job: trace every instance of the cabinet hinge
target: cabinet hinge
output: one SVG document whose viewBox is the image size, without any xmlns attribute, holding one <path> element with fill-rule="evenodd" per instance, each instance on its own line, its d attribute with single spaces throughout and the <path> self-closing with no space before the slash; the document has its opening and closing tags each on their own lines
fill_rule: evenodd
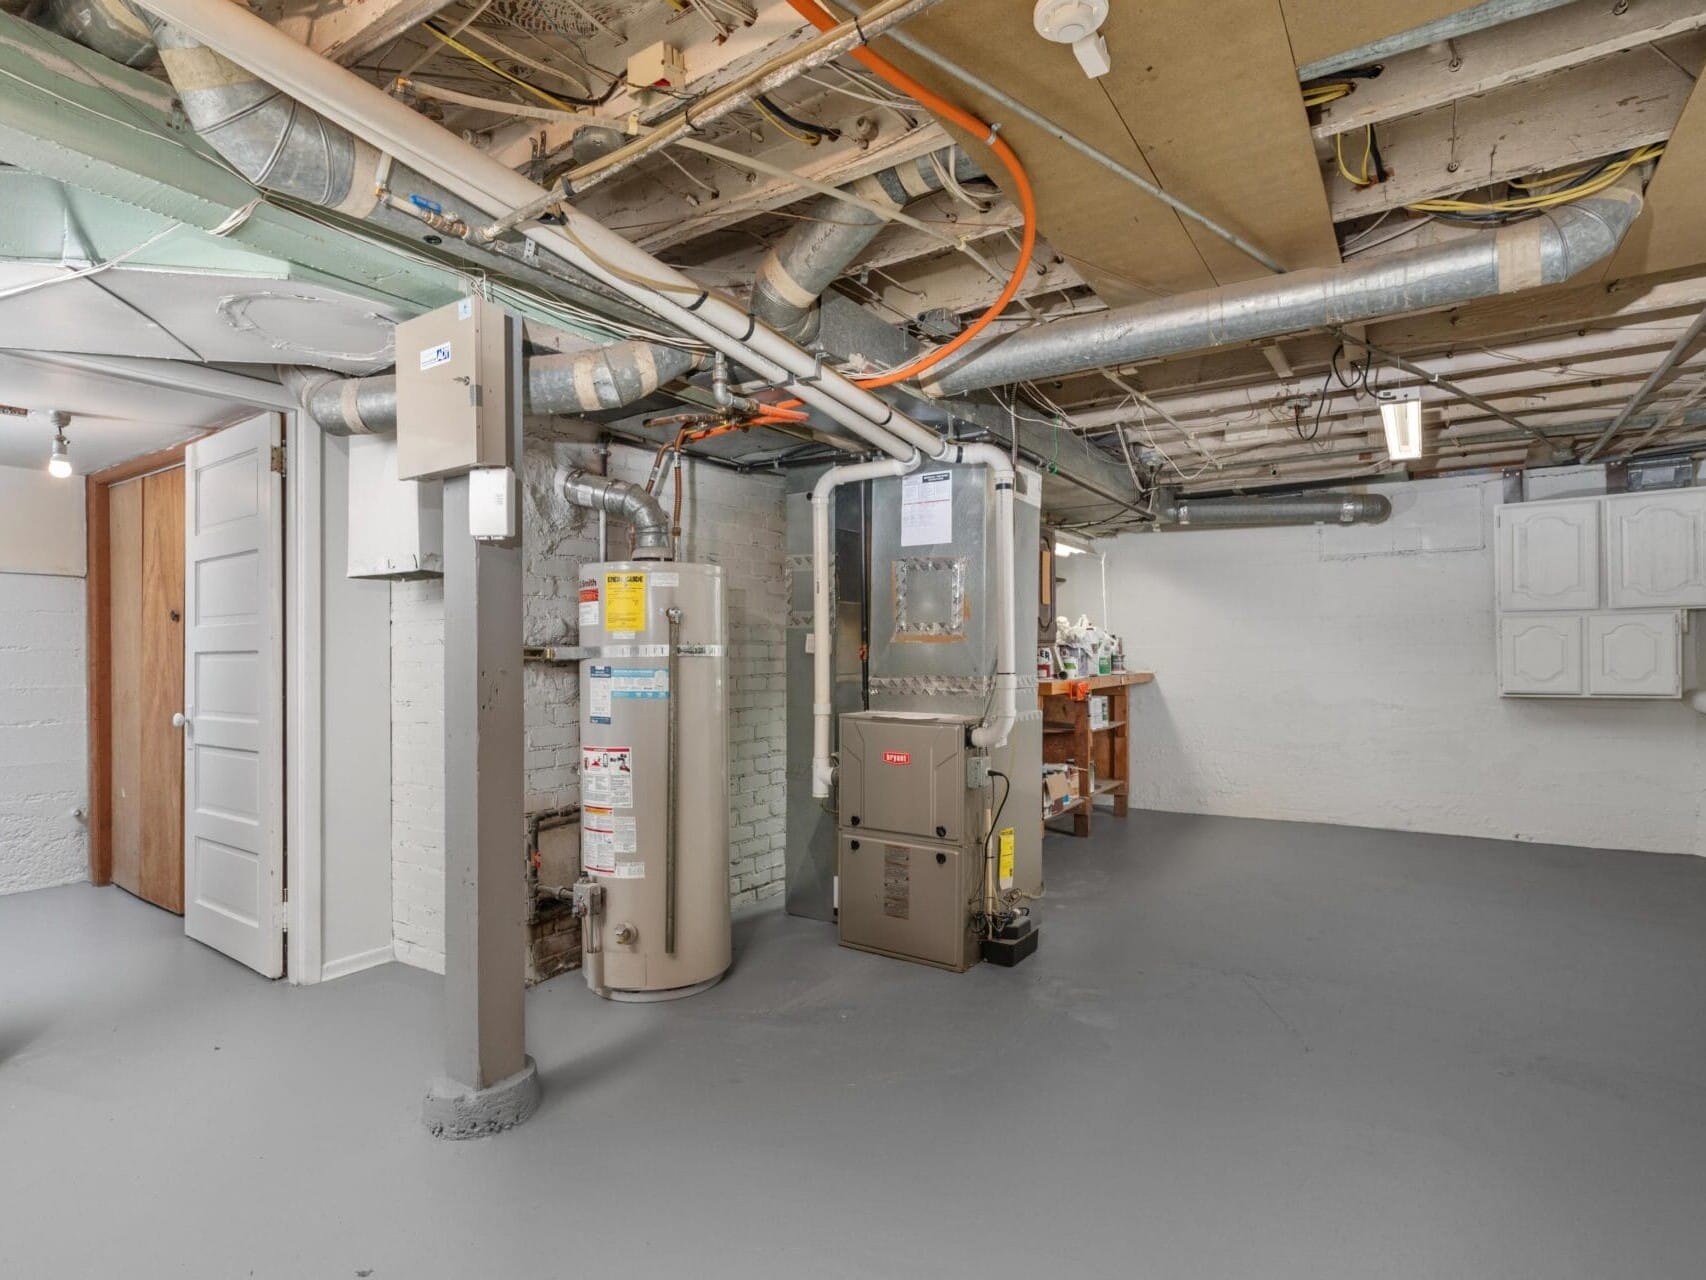
<svg viewBox="0 0 1706 1280">
<path fill-rule="evenodd" d="M 286 447 L 282 445 L 273 445 L 270 452 L 270 469 L 282 476 L 286 474 Z"/>
</svg>

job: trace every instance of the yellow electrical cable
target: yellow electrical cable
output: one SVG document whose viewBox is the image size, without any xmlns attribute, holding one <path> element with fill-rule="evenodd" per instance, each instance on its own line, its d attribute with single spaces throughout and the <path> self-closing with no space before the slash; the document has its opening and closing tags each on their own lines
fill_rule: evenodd
<svg viewBox="0 0 1706 1280">
<path fill-rule="evenodd" d="M 576 112 L 579 108 L 525 81 L 455 38 L 439 30 L 431 22 L 422 25 L 431 35 L 456 52 L 556 108 L 569 112 Z"/>
<path fill-rule="evenodd" d="M 1354 90 L 1354 83 L 1341 81 L 1311 86 L 1301 91 L 1306 107 L 1316 107 L 1346 97 Z"/>
<path fill-rule="evenodd" d="M 763 103 L 762 98 L 754 98 L 751 104 L 762 116 L 786 135 L 809 146 L 818 146 L 823 139 L 819 136 L 793 127 L 779 117 Z"/>
<path fill-rule="evenodd" d="M 1561 206 L 1602 191 L 1614 184 L 1632 168 L 1664 154 L 1665 145 L 1661 143 L 1638 148 L 1586 183 L 1562 191 L 1483 202 L 1441 198 L 1416 202 L 1405 207 L 1413 211 L 1427 213 L 1459 213 L 1476 214 L 1537 211 Z"/>
<path fill-rule="evenodd" d="M 1372 125 L 1365 127 L 1365 144 L 1360 176 L 1351 172 L 1346 164 L 1342 146 L 1343 134 L 1334 134 L 1335 157 L 1339 171 L 1344 178 L 1354 186 L 1360 188 L 1373 184 L 1369 172 L 1369 166 L 1372 155 L 1373 140 Z"/>
</svg>

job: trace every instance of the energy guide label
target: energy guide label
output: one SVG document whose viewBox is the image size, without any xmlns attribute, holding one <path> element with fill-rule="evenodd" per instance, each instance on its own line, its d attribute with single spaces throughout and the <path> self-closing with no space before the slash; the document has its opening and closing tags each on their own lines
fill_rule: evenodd
<svg viewBox="0 0 1706 1280">
<path fill-rule="evenodd" d="M 583 804 L 608 809 L 633 808 L 634 790 L 631 747 L 582 747 L 581 784 Z M 625 821 L 631 825 L 635 819 L 631 817 L 625 819 L 617 818 L 617 822 Z"/>
</svg>

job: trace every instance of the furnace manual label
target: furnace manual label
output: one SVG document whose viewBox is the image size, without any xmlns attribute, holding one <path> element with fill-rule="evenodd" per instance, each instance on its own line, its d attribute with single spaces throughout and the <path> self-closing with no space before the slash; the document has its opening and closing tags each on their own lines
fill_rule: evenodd
<svg viewBox="0 0 1706 1280">
<path fill-rule="evenodd" d="M 604 603 L 606 620 L 605 629 L 613 633 L 625 632 L 632 633 L 643 631 L 646 625 L 646 573 L 615 572 L 605 574 Z"/>
<path fill-rule="evenodd" d="M 581 858 L 584 871 L 615 875 L 616 869 L 613 836 L 613 816 L 608 808 L 583 805 L 581 829 Z"/>
<path fill-rule="evenodd" d="M 582 747 L 581 782 L 583 803 L 606 809 L 632 809 L 634 802 L 634 790 L 631 747 Z M 618 824 L 624 821 L 632 825 L 632 817 L 614 819 Z"/>
<path fill-rule="evenodd" d="M 939 471 L 906 476 L 902 485 L 901 542 L 903 546 L 933 545 L 952 542 L 952 472 Z"/>
<path fill-rule="evenodd" d="M 600 626 L 600 600 L 597 584 L 593 582 L 582 582 L 579 589 L 579 607 L 578 618 L 580 627 L 584 628 Z"/>
<path fill-rule="evenodd" d="M 613 696 L 619 699 L 662 699 L 669 697 L 669 674 L 667 668 L 612 668 Z"/>
<path fill-rule="evenodd" d="M 595 724 L 608 725 L 612 723 L 612 693 L 613 679 L 611 666 L 591 665 L 589 672 L 588 691 L 590 720 Z"/>
</svg>

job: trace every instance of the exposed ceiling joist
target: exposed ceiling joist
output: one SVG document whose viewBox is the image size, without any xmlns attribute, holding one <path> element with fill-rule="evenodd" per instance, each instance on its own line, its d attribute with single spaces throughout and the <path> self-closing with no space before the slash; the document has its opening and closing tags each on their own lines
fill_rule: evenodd
<svg viewBox="0 0 1706 1280">
<path fill-rule="evenodd" d="M 273 24 L 331 60 L 348 65 L 394 41 L 449 6 L 456 0 L 361 0 L 355 3 L 327 3 L 323 0 L 274 0 L 260 10 Z"/>
<path fill-rule="evenodd" d="M 1329 193 L 1335 223 L 1515 178 L 1543 173 L 1669 138 L 1681 116 L 1695 83 L 1677 62 L 1697 70 L 1706 58 L 1706 35 L 1695 33 L 1678 39 L 1668 57 L 1649 47 L 1632 50 L 1567 71 L 1524 82 L 1389 123 L 1378 130 L 1378 145 L 1392 176 L 1385 182 L 1356 188 L 1338 171 L 1329 146 Z M 1339 138 L 1348 168 L 1358 173 L 1362 155 L 1361 132 Z"/>
</svg>

